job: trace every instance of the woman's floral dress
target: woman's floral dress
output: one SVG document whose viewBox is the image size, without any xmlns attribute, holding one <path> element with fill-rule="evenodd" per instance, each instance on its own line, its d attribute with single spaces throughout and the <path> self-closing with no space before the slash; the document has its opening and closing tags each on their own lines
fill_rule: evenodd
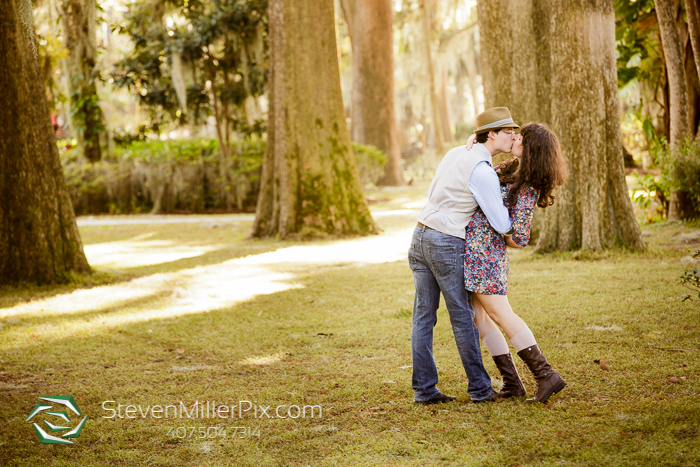
<svg viewBox="0 0 700 467">
<path fill-rule="evenodd" d="M 467 290 L 487 295 L 507 295 L 509 267 L 508 254 L 503 236 L 492 228 L 482 210 L 478 209 L 472 218 L 466 230 L 466 249 L 464 273 L 465 277 L 465 286 Z M 512 240 L 521 247 L 525 247 L 529 240 L 534 207 L 538 198 L 537 190 L 528 186 L 521 186 L 515 206 L 508 206 L 507 200 L 511 185 L 501 186 L 501 191 L 504 203 L 508 208 L 514 231 L 512 235 Z"/>
</svg>

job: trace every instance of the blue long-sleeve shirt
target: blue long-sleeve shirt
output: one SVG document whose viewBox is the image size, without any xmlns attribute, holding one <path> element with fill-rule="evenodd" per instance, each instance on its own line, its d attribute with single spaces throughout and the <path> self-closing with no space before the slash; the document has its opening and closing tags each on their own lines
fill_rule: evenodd
<svg viewBox="0 0 700 467">
<path fill-rule="evenodd" d="M 499 233 L 504 234 L 508 232 L 511 228 L 511 220 L 508 214 L 508 209 L 504 205 L 501 193 L 500 184 L 497 174 L 488 162 L 483 161 L 476 165 L 469 180 L 469 188 L 473 196 L 486 216 L 491 226 Z"/>
</svg>

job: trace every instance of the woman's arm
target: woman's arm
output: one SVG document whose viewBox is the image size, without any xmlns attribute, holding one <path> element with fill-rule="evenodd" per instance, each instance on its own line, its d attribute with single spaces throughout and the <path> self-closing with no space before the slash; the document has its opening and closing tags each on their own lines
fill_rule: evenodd
<svg viewBox="0 0 700 467">
<path fill-rule="evenodd" d="M 512 221 L 513 232 L 511 237 L 505 239 L 507 245 L 516 248 L 526 248 L 530 238 L 532 217 L 534 213 L 534 207 L 537 200 L 537 192 L 532 187 L 524 186 L 519 189 L 515 206 L 509 207 L 509 211 Z"/>
<path fill-rule="evenodd" d="M 466 149 L 469 150 L 472 148 L 476 140 L 476 136 L 475 134 L 471 134 L 466 144 L 465 145 Z"/>
<path fill-rule="evenodd" d="M 520 245 L 513 240 L 512 235 L 504 235 L 504 240 L 506 244 L 508 247 L 521 249 L 526 247 L 527 243 L 523 246 Z M 529 240 L 529 236 L 528 234 L 528 238 Z"/>
</svg>

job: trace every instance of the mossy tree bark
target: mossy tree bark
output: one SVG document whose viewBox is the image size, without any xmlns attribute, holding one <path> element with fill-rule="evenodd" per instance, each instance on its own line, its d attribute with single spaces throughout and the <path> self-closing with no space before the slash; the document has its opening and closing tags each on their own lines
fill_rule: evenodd
<svg viewBox="0 0 700 467">
<path fill-rule="evenodd" d="M 348 27 L 352 46 L 353 74 L 353 83 L 351 108 L 352 120 L 352 140 L 362 144 L 375 146 L 387 155 L 384 175 L 379 183 L 384 185 L 397 186 L 404 184 L 395 107 L 394 78 L 393 25 L 392 0 L 343 0 L 341 4 Z"/>
<path fill-rule="evenodd" d="M 596 250 L 617 244 L 636 249 L 644 248 L 641 231 L 634 215 L 625 180 L 620 127 L 615 56 L 614 6 L 612 0 L 574 0 L 567 2 L 552 0 L 483 0 L 478 3 L 482 54 L 482 73 L 487 107 L 508 106 L 517 122 L 535 121 L 548 123 L 558 136 L 570 171 L 570 178 L 557 192 L 556 204 L 545 211 L 537 251 L 570 250 L 581 248 Z"/>
<path fill-rule="evenodd" d="M 83 149 L 85 157 L 92 162 L 99 161 L 101 157 L 100 138 L 104 130 L 103 117 L 99 102 L 96 85 L 97 74 L 96 65 L 97 59 L 96 36 L 96 0 L 62 0 L 64 33 L 69 54 L 67 61 L 69 84 L 72 128 L 77 134 L 80 145 Z"/>
<path fill-rule="evenodd" d="M 0 191 L 2 198 L 0 205 L 0 284 L 24 282 L 44 284 L 65 280 L 71 273 L 89 273 L 89 268 L 82 246 L 59 158 L 39 63 L 31 51 L 29 35 L 18 20 L 18 0 L 0 0 L 0 83 L 0 174 Z"/>
<path fill-rule="evenodd" d="M 330 0 L 270 0 L 269 5 L 270 74 L 268 85 L 270 100 L 267 149 L 264 160 L 253 237 L 278 236 L 284 238 L 292 235 L 363 234 L 377 231 L 362 191 L 350 143 L 342 100 L 335 28 L 334 2 Z"/>
<path fill-rule="evenodd" d="M 681 144 L 683 139 L 691 134 L 689 123 L 688 89 L 685 64 L 683 58 L 682 46 L 676 21 L 676 4 L 670 0 L 655 0 L 655 7 L 661 38 L 669 89 L 669 108 L 668 112 L 670 119 L 670 145 L 675 146 Z M 682 190 L 671 190 L 668 216 L 669 220 L 678 220 L 693 217 L 692 201 Z M 694 29 L 690 28 L 691 36 Z"/>
</svg>

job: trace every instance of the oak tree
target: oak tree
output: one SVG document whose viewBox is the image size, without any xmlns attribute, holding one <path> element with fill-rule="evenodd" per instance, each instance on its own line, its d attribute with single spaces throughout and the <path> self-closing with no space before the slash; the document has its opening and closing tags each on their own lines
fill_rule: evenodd
<svg viewBox="0 0 700 467">
<path fill-rule="evenodd" d="M 557 191 L 555 204 L 544 212 L 544 223 L 537 247 L 538 251 L 563 251 L 581 248 L 596 250 L 617 244 L 637 249 L 644 247 L 640 228 L 635 218 L 626 185 L 622 151 L 615 53 L 615 29 L 614 6 L 612 0 L 574 0 L 567 2 L 552 0 L 481 0 L 478 4 L 480 24 L 482 69 L 487 107 L 509 106 L 517 123 L 532 121 L 548 123 L 558 136 L 570 171 L 570 179 Z"/>
<path fill-rule="evenodd" d="M 341 4 L 348 27 L 352 48 L 353 83 L 351 109 L 352 131 L 352 140 L 362 144 L 375 146 L 387 155 L 384 175 L 379 184 L 397 186 L 405 183 L 403 178 L 394 97 L 394 60 L 392 4 L 391 0 L 342 0 Z"/>
<path fill-rule="evenodd" d="M 7 284 L 26 282 L 45 284 L 65 280 L 73 273 L 83 274 L 90 271 L 83 249 L 66 185 L 54 135 L 43 81 L 38 60 L 32 51 L 32 38 L 28 32 L 28 23 L 20 20 L 20 9 L 25 8 L 29 0 L 0 0 L 0 97 L 0 191 L 2 199 L 0 206 L 0 283 Z"/>
<path fill-rule="evenodd" d="M 375 232 L 377 228 L 371 216 L 358 178 L 342 101 L 335 27 L 335 10 L 333 0 L 270 0 L 268 10 L 270 55 L 268 137 L 253 233 L 255 237 L 328 234 L 362 234 Z"/>
</svg>

